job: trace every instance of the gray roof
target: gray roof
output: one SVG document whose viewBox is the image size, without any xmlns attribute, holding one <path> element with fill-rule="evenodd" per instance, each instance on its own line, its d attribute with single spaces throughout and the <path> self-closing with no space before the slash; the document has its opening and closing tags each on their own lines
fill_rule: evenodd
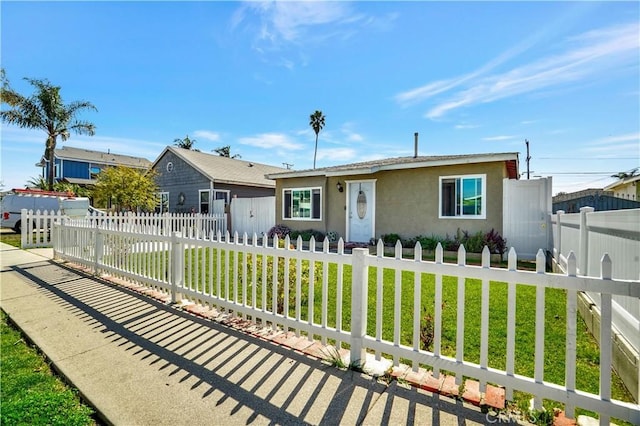
<svg viewBox="0 0 640 426">
<path fill-rule="evenodd" d="M 389 158 L 329 167 L 296 171 L 289 170 L 279 173 L 273 173 L 268 176 L 273 179 L 280 178 L 288 178 L 310 176 L 333 176 L 349 174 L 369 174 L 384 170 L 393 170 L 454 165 L 459 164 L 468 164 L 499 161 L 510 161 L 515 162 L 515 172 L 517 172 L 518 160 L 518 153 L 512 152 L 510 153 L 497 153 L 475 154 L 434 156 L 401 157 Z"/>
<path fill-rule="evenodd" d="M 147 169 L 151 167 L 152 163 L 146 158 L 123 155 L 106 152 L 96 151 L 71 147 L 63 147 L 60 149 L 55 149 L 55 157 L 67 160 L 79 160 L 99 164 L 114 166 L 120 165 L 135 168 L 142 168 Z"/>
<path fill-rule="evenodd" d="M 211 180 L 218 183 L 223 183 L 271 188 L 275 187 L 275 182 L 265 177 L 265 175 L 273 173 L 279 173 L 285 171 L 286 169 L 259 163 L 224 157 L 217 154 L 212 154 L 180 148 L 173 146 L 167 146 L 154 163 L 154 166 L 164 155 L 168 151 L 170 151 L 182 159 Z"/>
</svg>

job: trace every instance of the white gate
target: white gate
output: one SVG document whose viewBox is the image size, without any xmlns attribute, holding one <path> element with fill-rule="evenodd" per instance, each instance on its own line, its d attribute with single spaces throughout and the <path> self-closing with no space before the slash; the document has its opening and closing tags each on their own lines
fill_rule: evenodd
<svg viewBox="0 0 640 426">
<path fill-rule="evenodd" d="M 521 259 L 534 259 L 538 250 L 550 250 L 551 233 L 550 224 L 550 215 L 552 211 L 552 177 L 533 180 L 523 180 L 503 179 L 503 235 L 509 247 L 514 247 Z"/>
<path fill-rule="evenodd" d="M 275 196 L 270 197 L 250 198 L 233 198 L 230 207 L 232 233 L 237 232 L 240 237 L 246 232 L 249 235 L 267 233 L 275 224 Z"/>
</svg>

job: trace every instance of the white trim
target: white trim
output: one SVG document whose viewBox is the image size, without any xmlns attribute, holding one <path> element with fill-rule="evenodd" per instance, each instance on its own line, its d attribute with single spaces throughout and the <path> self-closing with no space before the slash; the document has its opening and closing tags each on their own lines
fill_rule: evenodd
<svg viewBox="0 0 640 426">
<path fill-rule="evenodd" d="M 479 220 L 483 220 L 487 218 L 487 208 L 488 204 L 486 188 L 487 178 L 486 174 L 472 174 L 468 175 L 455 175 L 441 176 L 439 177 L 438 192 L 438 219 L 449 219 L 458 220 L 462 219 Z M 442 213 L 442 181 L 446 179 L 476 179 L 478 178 L 482 179 L 482 194 L 481 215 L 462 215 L 444 216 Z"/>
<path fill-rule="evenodd" d="M 452 156 L 448 158 L 428 157 L 419 157 L 419 161 L 409 157 L 406 162 L 393 162 L 389 164 L 379 163 L 374 162 L 368 163 L 358 163 L 346 166 L 330 167 L 322 169 L 295 171 L 287 171 L 266 174 L 266 178 L 272 179 L 318 176 L 332 177 L 350 175 L 373 174 L 382 171 L 423 168 L 428 168 L 464 164 L 473 164 L 503 161 L 518 161 L 518 153 L 496 153 L 492 154 L 483 154 Z"/>
<path fill-rule="evenodd" d="M 323 219 L 323 196 L 324 198 L 323 189 L 321 186 L 314 186 L 312 187 L 300 187 L 282 188 L 282 210 L 281 214 L 282 220 L 300 221 L 321 222 Z M 291 217 L 289 218 L 285 217 L 285 191 L 307 191 L 307 190 L 311 191 L 311 217 L 308 218 L 304 217 Z M 319 208 L 320 218 L 313 218 L 313 190 L 319 190 L 320 196 L 320 204 Z"/>
</svg>

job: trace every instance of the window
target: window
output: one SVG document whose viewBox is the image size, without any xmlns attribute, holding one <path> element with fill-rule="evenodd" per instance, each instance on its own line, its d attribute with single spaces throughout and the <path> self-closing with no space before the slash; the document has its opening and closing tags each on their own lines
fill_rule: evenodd
<svg viewBox="0 0 640 426">
<path fill-rule="evenodd" d="M 230 192 L 229 190 L 214 190 L 214 200 L 223 200 L 225 201 L 225 205 L 229 204 L 229 200 Z"/>
<path fill-rule="evenodd" d="M 453 176 L 440 178 L 440 217 L 450 217 L 475 218 L 484 219 L 486 216 L 486 199 L 485 195 L 486 189 L 485 183 L 486 179 L 486 175 L 472 175 L 468 176 Z"/>
<path fill-rule="evenodd" d="M 210 191 L 208 190 L 200 190 L 199 193 L 199 212 L 203 214 L 208 214 L 209 212 L 209 197 Z"/>
<path fill-rule="evenodd" d="M 90 166 L 89 171 L 91 180 L 92 179 L 97 179 L 98 175 L 101 171 L 101 168 L 97 166 Z"/>
<path fill-rule="evenodd" d="M 169 192 L 161 192 L 157 193 L 156 213 L 167 213 L 169 210 Z"/>
<path fill-rule="evenodd" d="M 295 220 L 321 220 L 321 192 L 320 188 L 306 188 L 302 189 L 287 189 L 283 190 L 283 218 Z"/>
</svg>

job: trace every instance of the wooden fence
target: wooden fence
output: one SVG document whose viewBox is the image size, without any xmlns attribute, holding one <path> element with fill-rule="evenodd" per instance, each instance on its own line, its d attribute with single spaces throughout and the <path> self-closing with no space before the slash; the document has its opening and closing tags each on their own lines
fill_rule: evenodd
<svg viewBox="0 0 640 426">
<path fill-rule="evenodd" d="M 467 377 L 478 379 L 483 393 L 488 383 L 505 386 L 507 399 L 511 400 L 515 390 L 533 395 L 536 410 L 541 408 L 543 398 L 564 403 L 566 415 L 573 418 L 576 406 L 600 413 L 600 424 L 609 424 L 610 416 L 640 425 L 640 406 L 612 399 L 611 386 L 611 296 L 640 297 L 640 282 L 613 279 L 611 259 L 605 255 L 600 266 L 600 277 L 578 276 L 576 255 L 568 254 L 566 274 L 545 273 L 545 254 L 538 252 L 535 272 L 517 270 L 517 256 L 513 248 L 508 254 L 508 269 L 490 268 L 488 248 L 483 253 L 481 266 L 466 266 L 464 246 L 458 251 L 458 264 L 444 263 L 442 247 L 438 245 L 435 261 L 423 261 L 421 246 L 416 244 L 414 259 L 402 259 L 402 246 L 397 245 L 395 256 L 386 258 L 380 241 L 375 256 L 360 247 L 347 254 L 341 239 L 335 247 L 325 240 L 321 251 L 316 251 L 314 240 L 305 251 L 300 237 L 293 246 L 288 236 L 284 241 L 252 238 L 218 234 L 205 239 L 192 238 L 180 234 L 146 233 L 54 223 L 54 253 L 56 257 L 85 265 L 97 274 L 108 274 L 165 292 L 176 302 L 184 298 L 266 325 L 334 343 L 337 348 L 349 348 L 352 361 L 364 360 L 367 352 L 399 362 L 410 362 L 415 372 L 420 367 L 432 368 L 434 378 L 444 370 L 454 373 L 458 386 Z M 577 387 L 577 294 L 582 291 L 599 293 L 601 301 L 599 392 L 589 393 Z M 545 311 L 548 303 L 559 303 L 566 305 L 562 315 L 552 321 L 563 321 L 562 349 L 547 347 Z M 535 365 L 529 373 L 519 366 L 516 351 L 522 344 L 535 349 Z M 489 328 L 497 325 L 489 319 L 500 310 L 506 311 L 506 332 L 498 336 Z M 426 348 L 422 339 L 425 309 L 431 313 L 432 341 Z M 564 378 L 547 381 L 549 363 L 564 366 Z M 522 340 L 523 315 L 532 328 L 530 340 Z M 479 293 L 480 304 L 466 308 L 467 294 Z M 504 361 L 489 361 L 490 352 L 504 351 Z M 533 313 L 521 312 L 523 300 L 531 304 Z M 469 348 L 479 348 L 477 355 L 469 354 Z M 477 326 L 471 326 L 471 318 L 479 318 Z"/>
</svg>

